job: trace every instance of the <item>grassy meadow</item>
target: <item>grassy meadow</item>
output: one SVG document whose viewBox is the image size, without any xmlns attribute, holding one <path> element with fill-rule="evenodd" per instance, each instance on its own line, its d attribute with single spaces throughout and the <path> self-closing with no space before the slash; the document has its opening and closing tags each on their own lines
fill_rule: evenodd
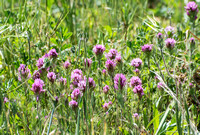
<svg viewBox="0 0 200 135">
<path fill-rule="evenodd" d="M 200 37 L 199 27 L 200 23 L 200 1 L 176 0 L 0 0 L 0 135 L 113 135 L 200 135 L 200 49 L 199 45 Z"/>
</svg>

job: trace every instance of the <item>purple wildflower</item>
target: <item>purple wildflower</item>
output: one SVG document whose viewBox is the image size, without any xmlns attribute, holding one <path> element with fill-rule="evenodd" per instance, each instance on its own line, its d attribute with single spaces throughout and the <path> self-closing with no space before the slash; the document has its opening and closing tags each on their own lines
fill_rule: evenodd
<svg viewBox="0 0 200 135">
<path fill-rule="evenodd" d="M 73 70 L 71 74 L 71 78 L 73 85 L 77 87 L 79 82 L 83 80 L 83 75 L 81 70 L 77 69 L 76 69 L 74 70 Z"/>
<path fill-rule="evenodd" d="M 7 97 L 4 97 L 4 104 L 10 101 L 8 99 Z"/>
<path fill-rule="evenodd" d="M 92 62 L 93 61 L 89 58 L 88 57 L 86 62 L 86 58 L 84 61 L 84 63 L 85 67 L 89 68 L 91 66 Z M 87 66 L 86 65 L 87 62 Z"/>
<path fill-rule="evenodd" d="M 159 82 L 157 85 L 158 90 L 159 89 L 162 89 L 164 86 L 162 82 Z"/>
<path fill-rule="evenodd" d="M 40 77 L 40 73 L 36 71 L 34 71 L 33 79 L 36 80 L 34 79 L 39 79 Z"/>
<path fill-rule="evenodd" d="M 112 105 L 112 101 L 109 101 L 108 104 L 111 105 Z"/>
<path fill-rule="evenodd" d="M 108 105 L 108 103 L 104 103 L 103 108 L 105 109 L 103 110 L 108 110 L 109 103 Z"/>
<path fill-rule="evenodd" d="M 193 1 L 191 2 L 189 2 L 185 7 L 185 11 L 186 9 L 187 14 L 192 20 L 196 20 L 197 18 L 197 14 L 199 10 L 198 9 L 198 5 Z"/>
<path fill-rule="evenodd" d="M 63 65 L 65 69 L 69 69 L 69 68 L 71 64 L 69 61 L 65 61 L 65 63 Z"/>
<path fill-rule="evenodd" d="M 125 75 L 121 74 L 116 74 L 114 78 L 114 85 L 115 89 L 119 89 L 118 87 L 120 86 L 120 90 L 124 89 L 123 88 L 126 84 L 126 79 Z"/>
<path fill-rule="evenodd" d="M 195 45 L 195 41 L 194 37 L 191 37 L 190 39 L 190 43 L 193 45 Z"/>
<path fill-rule="evenodd" d="M 52 57 L 53 58 L 57 58 L 58 54 L 56 51 L 56 49 L 51 49 L 48 54 L 48 56 Z"/>
<path fill-rule="evenodd" d="M 56 77 L 55 73 L 53 72 L 48 72 L 47 77 L 52 83 L 55 81 Z"/>
<path fill-rule="evenodd" d="M 172 37 L 173 36 L 175 32 L 174 27 L 168 26 L 165 28 L 165 32 L 167 36 L 168 37 Z"/>
<path fill-rule="evenodd" d="M 103 87 L 103 91 L 106 95 L 108 93 L 109 89 L 110 89 L 108 85 L 106 85 Z"/>
<path fill-rule="evenodd" d="M 134 72 L 138 74 L 140 71 L 137 67 L 134 71 Z"/>
<path fill-rule="evenodd" d="M 59 99 L 59 97 L 57 95 L 55 98 L 55 102 L 57 103 Z"/>
<path fill-rule="evenodd" d="M 151 44 L 146 44 L 142 46 L 142 51 L 146 53 L 147 53 L 151 52 L 152 48 L 153 45 Z"/>
<path fill-rule="evenodd" d="M 82 95 L 81 91 L 77 88 L 75 89 L 74 89 L 71 95 L 71 97 L 73 100 L 77 100 L 78 98 L 82 96 Z"/>
<path fill-rule="evenodd" d="M 138 85 L 134 87 L 133 92 L 138 94 L 139 96 L 143 96 L 144 94 L 143 89 L 141 85 Z"/>
<path fill-rule="evenodd" d="M 162 39 L 163 37 L 162 33 L 158 33 L 157 36 L 158 39 Z"/>
<path fill-rule="evenodd" d="M 40 79 L 35 79 L 33 85 L 32 83 L 32 87 L 31 90 L 36 94 L 40 94 L 40 93 L 45 91 L 44 89 L 43 91 L 44 82 Z"/>
<path fill-rule="evenodd" d="M 133 67 L 137 68 L 141 67 L 142 63 L 142 60 L 140 58 L 136 58 L 131 61 L 131 66 L 135 66 Z"/>
<path fill-rule="evenodd" d="M 86 88 L 86 81 L 84 80 L 80 81 L 78 84 L 78 88 L 83 92 L 85 92 Z"/>
<path fill-rule="evenodd" d="M 106 70 L 104 68 L 102 71 L 103 76 L 104 75 L 106 75 Z"/>
<path fill-rule="evenodd" d="M 194 86 L 193 83 L 189 83 L 189 87 L 192 88 Z"/>
<path fill-rule="evenodd" d="M 105 50 L 105 49 L 104 45 L 96 45 L 95 47 L 94 45 L 93 51 L 99 59 L 100 58 L 101 58 Z"/>
<path fill-rule="evenodd" d="M 49 57 L 48 53 L 44 53 L 46 54 L 41 57 L 44 58 L 44 59 Z"/>
<path fill-rule="evenodd" d="M 39 58 L 37 61 L 36 67 L 37 66 L 39 68 L 43 67 L 44 63 L 44 58 Z"/>
<path fill-rule="evenodd" d="M 174 39 L 170 38 L 169 38 L 165 40 L 166 46 L 168 49 L 173 49 L 175 46 L 176 41 Z"/>
<path fill-rule="evenodd" d="M 63 86 L 66 85 L 67 81 L 66 78 L 61 77 L 60 76 L 59 81 Z"/>
<path fill-rule="evenodd" d="M 72 100 L 69 102 L 69 106 L 73 108 L 74 110 L 77 106 L 78 108 L 78 102 L 74 101 L 76 100 Z"/>
<path fill-rule="evenodd" d="M 18 80 L 21 81 L 23 79 L 30 78 L 31 77 L 30 70 L 27 68 L 29 67 L 23 64 L 20 64 L 20 67 L 18 69 L 18 73 L 19 71 L 18 76 Z"/>
<path fill-rule="evenodd" d="M 89 84 L 89 88 L 94 89 L 96 86 L 94 79 L 89 77 L 89 81 L 88 79 Z"/>
<path fill-rule="evenodd" d="M 133 76 L 130 80 L 130 87 L 134 87 L 138 85 L 141 85 L 142 83 L 141 79 L 137 76 Z"/>
<path fill-rule="evenodd" d="M 77 74 L 82 76 L 83 75 L 81 70 L 77 69 L 76 69 L 72 71 L 72 74 Z"/>
<path fill-rule="evenodd" d="M 72 74 L 71 76 L 72 84 L 77 87 L 80 81 L 82 81 L 82 76 L 78 74 Z"/>
<path fill-rule="evenodd" d="M 113 73 L 115 69 L 116 65 L 116 63 L 112 60 L 108 59 L 106 62 L 106 66 L 108 73 Z"/>
<path fill-rule="evenodd" d="M 118 54 L 117 50 L 115 49 L 109 49 L 111 50 L 107 53 L 109 54 L 106 54 L 106 57 L 109 59 L 115 59 Z"/>
<path fill-rule="evenodd" d="M 133 115 L 137 120 L 139 117 L 138 113 L 134 113 Z"/>
<path fill-rule="evenodd" d="M 118 64 L 122 63 L 122 59 L 120 54 L 118 54 L 115 58 L 116 63 Z"/>
</svg>

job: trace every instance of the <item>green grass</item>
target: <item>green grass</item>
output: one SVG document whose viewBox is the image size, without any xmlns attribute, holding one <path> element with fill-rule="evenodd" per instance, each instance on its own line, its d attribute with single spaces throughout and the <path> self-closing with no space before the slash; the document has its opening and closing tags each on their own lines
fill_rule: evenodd
<svg viewBox="0 0 200 135">
<path fill-rule="evenodd" d="M 188 18 L 183 7 L 188 4 L 178 0 L 121 0 L 39 0 L 35 1 L 23 0 L 1 0 L 0 3 L 0 134 L 93 134 L 154 134 L 158 135 L 187 134 L 199 134 L 200 128 L 200 75 L 199 20 L 198 18 L 193 24 Z M 45 72 L 41 77 L 45 84 L 45 93 L 40 94 L 39 102 L 36 101 L 36 96 L 31 89 L 34 82 L 33 78 L 18 80 L 18 67 L 22 64 L 27 65 L 30 70 L 32 77 L 35 70 L 39 70 L 36 65 L 38 59 L 54 47 L 58 53 L 57 59 L 46 59 L 44 65 L 47 67 L 51 66 L 51 71 L 55 72 L 57 76 L 66 78 L 67 82 L 64 87 L 57 81 L 52 84 L 48 79 Z M 127 84 L 122 91 L 116 90 L 113 83 L 113 76 L 103 75 L 101 70 L 106 69 L 105 63 L 107 59 L 104 55 L 99 61 L 91 49 L 97 44 L 103 44 L 106 49 L 104 53 L 108 53 L 110 49 L 115 49 L 121 54 L 123 63 L 115 68 L 114 75 L 121 72 L 126 76 Z M 89 82 L 86 78 L 86 91 L 81 98 L 77 100 L 78 104 L 78 108 L 74 109 L 69 106 L 72 91 L 69 84 L 72 84 L 71 73 L 74 69 L 78 69 L 82 70 L 84 76 L 93 78 L 96 84 L 94 91 L 88 88 Z M 140 97 L 132 91 L 134 89 L 129 86 L 130 78 L 137 75 L 130 63 L 133 58 L 140 58 L 143 62 L 139 76 L 142 81 L 142 86 L 144 90 L 144 95 Z M 169 52 L 165 45 L 165 36 L 161 42 L 157 40 L 157 33 L 161 32 L 165 35 L 164 29 L 171 24 L 176 29 L 173 38 L 177 41 L 173 52 Z M 145 44 L 154 44 L 150 57 L 148 57 L 141 51 L 141 47 Z M 91 58 L 93 61 L 90 68 L 84 66 L 84 59 Z M 113 103 L 108 110 L 103 109 L 103 104 L 111 100 Z M 63 63 L 68 60 L 72 65 L 67 71 L 63 67 Z M 103 93 L 103 86 L 108 85 L 110 88 L 108 95 Z M 196 44 L 193 49 L 189 39 L 194 36 Z M 164 86 L 160 90 L 157 87 L 158 82 L 162 82 Z M 137 112 L 139 115 L 138 119 L 132 115 Z M 4 103 L 4 97 L 8 98 L 9 102 Z M 195 86 L 189 87 L 191 81 Z M 59 97 L 58 102 L 55 99 L 55 95 Z M 163 50 L 159 46 L 163 44 Z M 154 79 L 156 75 L 158 79 Z"/>
</svg>

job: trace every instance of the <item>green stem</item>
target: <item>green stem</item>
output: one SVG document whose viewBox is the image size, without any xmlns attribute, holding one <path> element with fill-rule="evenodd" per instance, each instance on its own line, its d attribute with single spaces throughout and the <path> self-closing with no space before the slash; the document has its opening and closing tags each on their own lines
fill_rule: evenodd
<svg viewBox="0 0 200 135">
<path fill-rule="evenodd" d="M 48 135 L 49 135 L 50 129 L 52 122 L 53 115 L 54 113 L 54 108 L 55 110 L 54 106 L 52 111 L 50 120 L 48 129 L 47 134 Z"/>
</svg>

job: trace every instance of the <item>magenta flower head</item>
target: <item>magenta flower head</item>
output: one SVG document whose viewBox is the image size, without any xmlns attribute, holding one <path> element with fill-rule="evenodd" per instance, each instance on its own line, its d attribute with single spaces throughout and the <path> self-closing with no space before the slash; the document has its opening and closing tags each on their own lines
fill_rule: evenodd
<svg viewBox="0 0 200 135">
<path fill-rule="evenodd" d="M 109 89 L 110 89 L 108 85 L 106 85 L 103 87 L 103 91 L 106 95 L 108 93 Z"/>
<path fill-rule="evenodd" d="M 53 58 L 57 58 L 58 54 L 56 51 L 56 49 L 51 49 L 48 54 L 49 57 Z"/>
<path fill-rule="evenodd" d="M 76 74 L 71 74 L 71 78 L 73 86 L 77 87 L 80 81 L 82 81 L 82 75 Z"/>
<path fill-rule="evenodd" d="M 134 113 L 133 116 L 137 119 L 139 119 L 139 117 L 138 113 Z"/>
<path fill-rule="evenodd" d="M 78 98 L 82 96 L 82 95 L 81 91 L 77 88 L 75 89 L 74 89 L 71 95 L 71 97 L 73 100 L 77 100 Z"/>
<path fill-rule="evenodd" d="M 104 103 L 103 107 L 105 111 L 107 111 L 109 106 L 109 103 Z"/>
<path fill-rule="evenodd" d="M 91 89 L 94 89 L 96 86 L 94 79 L 89 77 L 88 81 L 89 85 L 90 90 Z"/>
<path fill-rule="evenodd" d="M 108 104 L 111 105 L 112 105 L 112 101 L 109 101 Z"/>
<path fill-rule="evenodd" d="M 48 72 L 47 77 L 53 84 L 56 78 L 56 76 L 54 72 Z"/>
<path fill-rule="evenodd" d="M 65 63 L 63 65 L 65 69 L 69 69 L 69 68 L 71 65 L 72 64 L 68 61 L 65 61 Z"/>
<path fill-rule="evenodd" d="M 71 109 L 74 109 L 78 107 L 78 102 L 74 101 L 76 100 L 72 100 L 69 102 L 69 106 L 73 108 Z"/>
<path fill-rule="evenodd" d="M 35 70 L 33 76 L 33 80 L 41 78 L 40 77 L 40 73 Z"/>
<path fill-rule="evenodd" d="M 84 63 L 85 67 L 89 68 L 91 66 L 92 62 L 93 61 L 89 58 L 87 58 L 87 62 L 85 58 Z M 86 65 L 86 63 L 87 63 L 87 64 Z"/>
<path fill-rule="evenodd" d="M 126 79 L 125 75 L 121 74 L 116 74 L 114 78 L 114 85 L 115 89 L 118 89 L 116 90 L 120 89 L 121 90 L 125 87 L 126 83 Z"/>
<path fill-rule="evenodd" d="M 106 54 L 106 56 L 107 58 L 112 60 L 115 59 L 118 54 L 117 50 L 115 49 L 109 49 L 111 50 L 107 53 L 109 54 Z"/>
<path fill-rule="evenodd" d="M 169 38 L 165 40 L 166 46 L 169 50 L 173 49 L 175 46 L 176 41 L 174 39 L 170 38 Z"/>
<path fill-rule="evenodd" d="M 72 74 L 77 74 L 83 76 L 82 71 L 78 69 L 76 69 L 72 71 Z"/>
<path fill-rule="evenodd" d="M 33 85 L 32 83 L 32 88 L 31 89 L 35 94 L 39 94 L 45 91 L 44 89 L 43 91 L 44 82 L 40 79 L 35 79 Z"/>
<path fill-rule="evenodd" d="M 21 81 L 22 81 L 22 79 L 30 78 L 31 77 L 30 70 L 27 68 L 29 67 L 23 64 L 20 64 L 20 67 L 18 69 L 18 80 Z"/>
<path fill-rule="evenodd" d="M 39 68 L 43 67 L 44 63 L 44 58 L 39 58 L 37 61 L 36 67 L 37 66 Z"/>
<path fill-rule="evenodd" d="M 140 70 L 137 68 L 133 71 L 137 74 L 139 74 Z"/>
<path fill-rule="evenodd" d="M 102 71 L 103 76 L 104 75 L 106 75 L 106 70 L 104 68 Z"/>
<path fill-rule="evenodd" d="M 84 80 L 80 81 L 78 84 L 78 88 L 83 92 L 87 91 L 86 90 L 86 81 Z"/>
<path fill-rule="evenodd" d="M 144 94 L 143 89 L 141 85 L 138 85 L 134 87 L 133 92 L 138 94 L 139 96 L 143 96 Z"/>
<path fill-rule="evenodd" d="M 140 58 L 136 58 L 131 61 L 131 66 L 133 66 L 133 67 L 137 68 L 141 67 L 142 63 L 142 60 Z"/>
<path fill-rule="evenodd" d="M 162 89 L 164 86 L 162 82 L 159 82 L 157 85 L 158 90 L 159 89 Z"/>
<path fill-rule="evenodd" d="M 162 39 L 163 37 L 162 33 L 158 33 L 157 36 L 158 39 Z"/>
<path fill-rule="evenodd" d="M 4 97 L 4 104 L 10 101 L 8 99 L 7 97 Z"/>
<path fill-rule="evenodd" d="M 105 50 L 105 49 L 104 45 L 96 45 L 95 47 L 94 45 L 93 51 L 96 55 L 99 60 L 102 56 Z"/>
<path fill-rule="evenodd" d="M 191 45 L 195 45 L 195 41 L 194 37 L 191 37 L 190 40 Z"/>
<path fill-rule="evenodd" d="M 189 87 L 192 88 L 194 86 L 193 83 L 189 83 Z"/>
<path fill-rule="evenodd" d="M 133 76 L 130 80 L 130 87 L 134 87 L 138 85 L 141 85 L 142 83 L 141 79 L 137 76 Z"/>
<path fill-rule="evenodd" d="M 168 25 L 165 29 L 166 36 L 168 37 L 172 37 L 173 36 L 175 32 L 174 27 L 169 26 Z"/>
<path fill-rule="evenodd" d="M 118 64 L 118 65 L 122 63 L 122 59 L 120 54 L 118 54 L 115 58 L 116 64 Z"/>
<path fill-rule="evenodd" d="M 116 63 L 112 60 L 108 59 L 106 62 L 106 65 L 105 65 L 109 74 L 112 74 L 114 72 L 116 65 Z"/>
<path fill-rule="evenodd" d="M 150 53 L 152 50 L 152 46 L 154 45 L 150 44 L 144 44 L 146 45 L 142 46 L 142 51 L 145 53 Z"/>
<path fill-rule="evenodd" d="M 71 74 L 71 78 L 72 84 L 76 87 L 78 87 L 78 83 L 83 80 L 83 75 L 81 70 L 77 69 L 73 70 Z"/>
<path fill-rule="evenodd" d="M 185 7 L 185 11 L 186 9 L 187 14 L 193 22 L 195 20 L 197 19 L 197 14 L 199 10 L 198 9 L 198 5 L 193 1 L 191 2 L 189 2 Z"/>
<path fill-rule="evenodd" d="M 66 78 L 61 77 L 60 76 L 59 81 L 62 86 L 65 86 L 67 82 Z"/>
</svg>

